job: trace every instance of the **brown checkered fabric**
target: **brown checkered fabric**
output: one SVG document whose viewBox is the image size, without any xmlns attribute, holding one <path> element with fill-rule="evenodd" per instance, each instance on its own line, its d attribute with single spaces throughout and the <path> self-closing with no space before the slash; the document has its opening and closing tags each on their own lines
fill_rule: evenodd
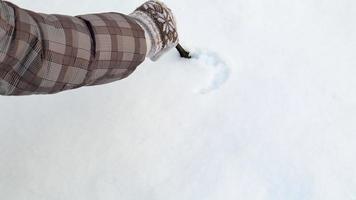
<svg viewBox="0 0 356 200">
<path fill-rule="evenodd" d="M 122 79 L 129 75 L 144 61 L 147 49 L 144 31 L 131 16 L 114 12 L 98 13 L 74 16 L 38 13 L 18 7 L 10 2 L 0 0 L 0 95 L 9 95 L 51 94 L 84 86 L 103 84 Z"/>
</svg>

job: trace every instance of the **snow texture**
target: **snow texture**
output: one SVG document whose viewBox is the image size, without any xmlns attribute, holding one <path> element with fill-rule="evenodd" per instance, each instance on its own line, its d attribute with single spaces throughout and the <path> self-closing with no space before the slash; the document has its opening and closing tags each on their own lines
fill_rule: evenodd
<svg viewBox="0 0 356 200">
<path fill-rule="evenodd" d="M 0 134 L 0 200 L 9 200 L 196 200 L 356 200 L 356 55 L 356 0 L 301 0 L 297 1 L 265 0 L 165 0 L 176 15 L 182 45 L 194 53 L 194 58 L 190 60 L 183 59 L 173 50 L 156 62 L 146 61 L 128 78 L 108 85 L 88 87 L 47 96 L 11 97 L 1 97 Z M 138 0 L 88 0 L 84 3 L 80 1 L 56 0 L 12 0 L 21 7 L 46 13 L 77 14 L 110 11 L 129 13 L 143 2 Z"/>
<path fill-rule="evenodd" d="M 214 90 L 219 89 L 220 86 L 226 82 L 229 76 L 230 71 L 228 67 L 224 61 L 223 60 L 217 53 L 209 51 L 196 50 L 196 51 L 191 53 L 191 55 L 196 64 L 195 63 L 192 67 L 197 67 L 195 65 L 200 66 L 204 66 L 204 70 L 208 70 L 209 72 L 209 80 L 207 84 L 203 87 L 198 90 L 199 93 L 204 94 L 208 93 Z"/>
</svg>

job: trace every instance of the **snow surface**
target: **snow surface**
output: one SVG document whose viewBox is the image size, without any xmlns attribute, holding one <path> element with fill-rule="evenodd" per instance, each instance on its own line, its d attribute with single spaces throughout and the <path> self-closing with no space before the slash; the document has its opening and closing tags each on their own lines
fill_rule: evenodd
<svg viewBox="0 0 356 200">
<path fill-rule="evenodd" d="M 174 50 L 155 63 L 147 60 L 127 79 L 103 86 L 89 87 L 48 96 L 10 97 L 1 97 L 0 134 L 0 200 L 178 200 L 305 200 L 356 200 L 356 31 L 356 0 L 302 0 L 298 1 L 264 0 L 166 0 L 176 15 L 183 45 L 193 50 L 195 57 L 191 60 L 180 59 Z M 76 14 L 111 11 L 128 13 L 143 2 L 136 0 L 88 0 L 84 2 L 63 0 L 12 0 L 21 7 L 47 13 Z"/>
</svg>

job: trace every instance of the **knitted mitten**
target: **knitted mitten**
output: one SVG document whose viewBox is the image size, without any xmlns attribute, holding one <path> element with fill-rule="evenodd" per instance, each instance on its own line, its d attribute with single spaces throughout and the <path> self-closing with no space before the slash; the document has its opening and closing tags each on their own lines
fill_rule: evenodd
<svg viewBox="0 0 356 200">
<path fill-rule="evenodd" d="M 165 53 L 174 47 L 176 47 L 179 41 L 178 39 L 178 35 L 176 26 L 176 22 L 171 10 L 167 6 L 161 2 L 156 0 L 149 0 L 136 9 L 130 16 L 134 18 L 141 25 L 145 31 L 147 40 L 152 42 L 149 46 L 147 57 L 149 57 L 152 61 L 156 61 L 158 59 Z"/>
</svg>

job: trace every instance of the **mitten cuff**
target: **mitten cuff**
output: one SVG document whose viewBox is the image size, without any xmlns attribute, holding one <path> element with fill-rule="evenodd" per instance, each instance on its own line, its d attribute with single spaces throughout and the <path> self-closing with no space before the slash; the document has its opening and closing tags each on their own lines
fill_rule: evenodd
<svg viewBox="0 0 356 200">
<path fill-rule="evenodd" d="M 145 3 L 139 7 L 132 13 L 129 15 L 132 17 L 143 27 L 148 34 L 151 40 L 151 48 L 147 56 L 154 61 L 158 60 L 162 55 L 177 45 L 179 41 L 178 36 L 175 19 L 170 9 L 165 5 L 163 3 L 156 0 L 150 0 Z"/>
</svg>

